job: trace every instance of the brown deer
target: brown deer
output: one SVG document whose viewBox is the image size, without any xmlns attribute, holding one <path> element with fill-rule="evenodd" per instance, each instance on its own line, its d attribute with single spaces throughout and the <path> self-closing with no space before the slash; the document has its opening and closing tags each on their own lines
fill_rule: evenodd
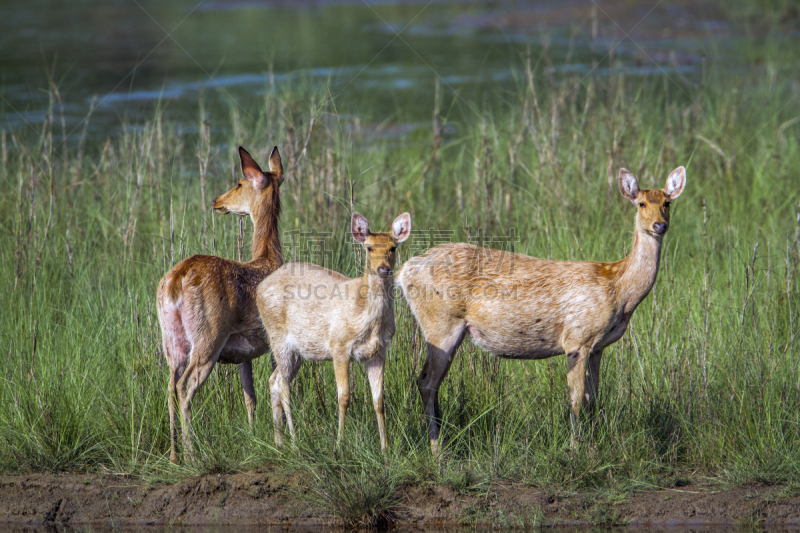
<svg viewBox="0 0 800 533">
<path fill-rule="evenodd" d="M 682 193 L 685 183 L 685 168 L 680 167 L 670 173 L 663 190 L 640 190 L 633 174 L 624 169 L 620 170 L 618 182 L 621 194 L 637 206 L 633 248 L 625 260 L 609 263 L 582 261 L 551 261 L 459 243 L 443 244 L 409 260 L 398 274 L 397 280 L 426 338 L 427 358 L 417 381 L 429 426 L 429 436 L 433 455 L 439 454 L 440 411 L 438 401 L 439 388 L 464 337 L 468 335 L 476 345 L 498 357 L 518 359 L 542 359 L 567 353 L 568 363 L 567 379 L 571 409 L 573 447 L 579 433 L 579 415 L 582 403 L 592 405 L 597 393 L 602 349 L 618 340 L 626 330 L 633 312 L 653 287 L 658 271 L 662 240 L 668 228 L 670 202 Z"/>
<path fill-rule="evenodd" d="M 196 392 L 209 376 L 216 363 L 237 364 L 243 388 L 249 423 L 252 429 L 256 398 L 252 374 L 252 360 L 269 351 L 268 340 L 257 311 L 255 300 L 256 286 L 283 263 L 278 227 L 280 212 L 280 186 L 284 179 L 281 159 L 276 146 L 269 157 L 269 172 L 264 172 L 244 148 L 239 147 L 243 177 L 233 189 L 213 200 L 213 208 L 221 213 L 232 213 L 243 216 L 250 215 L 254 225 L 253 260 L 243 263 L 214 256 L 194 255 L 174 266 L 160 281 L 157 291 L 157 312 L 162 331 L 164 352 L 171 371 L 168 389 L 171 447 L 170 460 L 177 463 L 175 405 L 176 398 L 182 414 L 184 452 L 193 460 L 192 448 L 191 403 Z"/>
<path fill-rule="evenodd" d="M 337 390 L 339 411 L 337 444 L 341 442 L 346 412 L 350 401 L 349 365 L 352 359 L 364 363 L 371 389 L 382 449 L 387 448 L 383 398 L 383 384 L 385 352 L 395 332 L 395 322 L 392 293 L 397 244 L 408 239 L 411 223 L 410 216 L 407 212 L 394 219 L 391 233 L 370 233 L 368 221 L 358 213 L 353 213 L 351 221 L 352 236 L 366 248 L 366 263 L 363 276 L 353 279 L 316 265 L 301 263 L 287 263 L 262 282 L 257 288 L 257 304 L 264 326 L 268 333 L 276 367 L 269 380 L 272 402 L 276 445 L 281 446 L 284 411 L 293 443 L 295 436 L 290 407 L 290 385 L 300 368 L 303 360 L 333 361 Z"/>
</svg>

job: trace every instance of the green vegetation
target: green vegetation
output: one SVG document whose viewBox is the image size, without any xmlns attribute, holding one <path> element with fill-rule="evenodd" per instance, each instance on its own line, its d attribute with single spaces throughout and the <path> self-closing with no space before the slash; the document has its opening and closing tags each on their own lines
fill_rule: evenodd
<svg viewBox="0 0 800 533">
<path fill-rule="evenodd" d="M 485 490 L 497 478 L 568 490 L 634 490 L 685 483 L 689 471 L 726 483 L 795 483 L 800 477 L 800 290 L 798 286 L 800 105 L 791 86 L 765 82 L 759 68 L 734 78 L 710 64 L 701 83 L 670 74 L 657 77 L 549 75 L 534 57 L 532 71 L 520 64 L 517 90 L 467 102 L 442 89 L 439 137 L 425 124 L 398 137 L 381 133 L 403 122 L 402 109 L 381 124 L 339 114 L 323 88 L 271 87 L 258 108 L 198 111 L 199 133 L 182 132 L 157 110 L 152 121 L 105 142 L 64 141 L 57 111 L 38 136 L 28 129 L 1 134 L 0 265 L 0 468 L 3 472 L 111 470 L 166 481 L 203 472 L 228 472 L 267 466 L 297 473 L 310 498 L 352 523 L 376 523 L 390 518 L 400 484 L 438 482 L 460 491 Z M 422 362 L 423 338 L 402 300 L 398 302 L 397 332 L 387 360 L 386 401 L 390 451 L 381 457 L 368 385 L 357 364 L 344 445 L 334 452 L 336 406 L 332 365 L 305 364 L 293 386 L 293 411 L 298 432 L 298 449 L 275 450 L 266 384 L 271 368 L 267 355 L 256 362 L 258 405 L 256 435 L 250 435 L 236 368 L 219 365 L 194 402 L 198 463 L 175 466 L 168 463 L 167 370 L 153 301 L 158 280 L 175 262 L 196 252 L 248 258 L 250 223 L 214 213 L 207 206 L 239 175 L 235 149 L 241 143 L 262 163 L 273 145 L 279 145 L 288 174 L 283 189 L 284 255 L 317 261 L 354 276 L 361 267 L 347 234 L 351 206 L 382 228 L 405 209 L 411 212 L 414 230 L 432 230 L 427 239 L 419 232 L 401 254 L 420 253 L 444 230 L 457 240 L 507 236 L 516 229 L 516 252 L 557 259 L 618 260 L 630 248 L 635 209 L 618 193 L 615 177 L 622 165 L 636 174 L 642 187 L 661 187 L 670 169 L 687 166 L 687 190 L 674 204 L 657 285 L 636 313 L 624 338 L 604 352 L 599 403 L 587 441 L 571 452 L 564 357 L 534 362 L 497 361 L 465 342 L 441 390 L 447 448 L 441 464 L 432 461 L 415 379 Z M 303 231 L 333 232 L 325 242 L 330 254 L 302 254 Z"/>
</svg>

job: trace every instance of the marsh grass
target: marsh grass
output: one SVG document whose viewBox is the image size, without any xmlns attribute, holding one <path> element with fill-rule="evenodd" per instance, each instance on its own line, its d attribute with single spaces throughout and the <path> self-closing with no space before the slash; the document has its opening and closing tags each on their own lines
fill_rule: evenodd
<svg viewBox="0 0 800 533">
<path fill-rule="evenodd" d="M 271 88 L 255 110 L 207 108 L 199 101 L 197 132 L 185 132 L 155 111 L 152 122 L 124 127 L 120 136 L 103 141 L 62 139 L 57 112 L 40 131 L 25 130 L 2 133 L 0 269 L 0 469 L 5 472 L 113 470 L 165 482 L 206 472 L 232 472 L 268 466 L 299 474 L 308 499 L 351 524 L 374 525 L 389 519 L 398 507 L 398 488 L 405 483 L 443 483 L 459 491 L 482 491 L 498 479 L 515 480 L 554 490 L 636 490 L 668 485 L 689 471 L 726 483 L 796 483 L 800 470 L 800 406 L 798 257 L 800 253 L 798 105 L 788 85 L 763 85 L 758 69 L 741 74 L 733 91 L 727 73 L 710 68 L 701 82 L 662 77 L 545 75 L 541 61 L 520 64 L 517 91 L 496 93 L 490 100 L 441 102 L 435 133 L 426 125 L 399 138 L 381 135 L 381 126 L 339 111 L 314 87 Z M 168 464 L 167 374 L 154 307 L 155 284 L 172 265 L 196 252 L 248 258 L 251 230 L 249 223 L 211 213 L 203 203 L 230 188 L 238 174 L 234 148 L 242 143 L 262 162 L 274 144 L 280 147 L 288 177 L 283 187 L 284 248 L 287 258 L 316 260 L 311 248 L 289 246 L 312 228 L 325 234 L 327 266 L 355 276 L 361 264 L 345 234 L 351 208 L 383 227 L 407 209 L 418 232 L 400 251 L 403 258 L 421 252 L 442 235 L 555 259 L 618 260 L 630 249 L 634 209 L 619 196 L 614 179 L 620 166 L 634 171 L 643 187 L 661 187 L 669 170 L 687 165 L 687 191 L 675 202 L 657 284 L 634 316 L 627 334 L 604 353 L 598 409 L 587 423 L 591 437 L 570 451 L 564 358 L 533 362 L 497 360 L 464 343 L 440 392 L 447 446 L 441 463 L 429 457 L 427 431 L 414 380 L 423 361 L 423 337 L 402 300 L 397 301 L 397 333 L 388 355 L 386 402 L 390 452 L 381 456 L 368 385 L 359 366 L 353 366 L 353 400 L 343 446 L 335 452 L 335 382 L 330 365 L 305 364 L 292 387 L 298 449 L 275 450 L 266 382 L 271 369 L 268 355 L 255 362 L 258 401 L 256 433 L 250 434 L 236 368 L 219 365 L 193 403 L 199 462 L 177 466 Z"/>
<path fill-rule="evenodd" d="M 415 471 L 409 464 L 414 459 L 391 456 L 384 456 L 380 451 L 370 447 L 351 443 L 334 450 L 334 441 L 329 439 L 306 442 L 307 447 L 296 450 L 286 464 L 293 470 L 300 473 L 303 480 L 299 482 L 301 498 L 318 507 L 324 509 L 344 522 L 345 526 L 380 527 L 390 524 L 400 505 L 399 486 L 414 477 Z"/>
</svg>

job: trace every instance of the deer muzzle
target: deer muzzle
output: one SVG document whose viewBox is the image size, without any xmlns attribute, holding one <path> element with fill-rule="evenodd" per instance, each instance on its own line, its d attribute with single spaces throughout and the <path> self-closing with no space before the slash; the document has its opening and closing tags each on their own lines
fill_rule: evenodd
<svg viewBox="0 0 800 533">
<path fill-rule="evenodd" d="M 229 212 L 226 206 L 219 203 L 221 197 L 216 197 L 213 202 L 211 207 L 221 213 L 225 214 Z"/>
</svg>

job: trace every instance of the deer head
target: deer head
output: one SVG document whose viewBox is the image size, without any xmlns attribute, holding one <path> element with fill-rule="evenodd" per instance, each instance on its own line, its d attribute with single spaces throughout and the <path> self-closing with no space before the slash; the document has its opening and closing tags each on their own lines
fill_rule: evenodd
<svg viewBox="0 0 800 533">
<path fill-rule="evenodd" d="M 277 147 L 274 147 L 269 159 L 269 172 L 264 173 L 258 164 L 243 147 L 239 147 L 239 152 L 243 176 L 232 189 L 216 198 L 213 203 L 213 208 L 222 214 L 231 213 L 239 215 L 253 215 L 264 198 L 271 198 L 283 182 L 284 178 L 281 160 Z"/>
<path fill-rule="evenodd" d="M 636 230 L 643 232 L 660 239 L 667 231 L 669 226 L 670 210 L 670 202 L 682 193 L 685 183 L 685 168 L 681 166 L 669 173 L 664 189 L 640 190 L 636 179 L 633 174 L 624 168 L 620 170 L 618 180 L 620 190 L 623 196 L 633 202 L 638 208 L 636 219 Z"/>
<path fill-rule="evenodd" d="M 370 275 L 377 275 L 382 278 L 387 278 L 391 276 L 396 262 L 396 250 L 397 244 L 406 240 L 410 233 L 411 222 L 409 213 L 403 213 L 394 220 L 391 233 L 370 233 L 368 219 L 357 213 L 353 213 L 351 221 L 351 231 L 355 240 L 361 243 L 367 251 L 366 266 L 366 272 Z"/>
</svg>

